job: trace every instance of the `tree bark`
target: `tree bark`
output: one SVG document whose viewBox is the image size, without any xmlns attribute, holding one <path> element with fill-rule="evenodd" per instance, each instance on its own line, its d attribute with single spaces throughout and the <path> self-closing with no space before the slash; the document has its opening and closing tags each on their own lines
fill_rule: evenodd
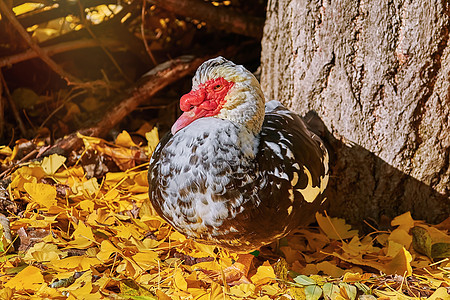
<svg viewBox="0 0 450 300">
<path fill-rule="evenodd" d="M 332 171 L 333 179 L 330 185 L 329 210 L 333 215 L 342 216 L 354 223 L 359 223 L 362 219 L 379 221 L 384 216 L 391 217 L 410 210 L 415 218 L 437 223 L 450 215 L 450 173 L 449 164 L 450 142 L 450 88 L 449 5 L 447 1 L 432 0 L 426 1 L 377 1 L 373 0 L 357 1 L 269 0 L 262 44 L 262 87 L 268 99 L 277 99 L 302 115 L 313 110 L 320 116 L 330 133 L 332 151 L 335 156 Z"/>
</svg>

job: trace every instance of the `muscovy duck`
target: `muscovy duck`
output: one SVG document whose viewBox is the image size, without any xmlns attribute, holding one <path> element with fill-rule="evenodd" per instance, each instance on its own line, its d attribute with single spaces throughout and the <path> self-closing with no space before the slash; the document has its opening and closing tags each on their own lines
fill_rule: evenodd
<svg viewBox="0 0 450 300">
<path fill-rule="evenodd" d="M 266 103 L 259 83 L 252 73 L 243 67 L 221 57 L 205 61 L 198 69 L 192 81 L 192 91 L 180 98 L 180 107 L 184 112 L 174 124 L 170 133 L 163 137 L 151 157 L 149 169 L 149 197 L 155 210 L 177 230 L 188 237 L 203 243 L 214 244 L 240 252 L 251 251 L 285 236 L 300 225 L 307 225 L 324 199 L 323 193 L 327 185 L 329 176 L 328 153 L 319 137 L 307 129 L 301 118 L 276 101 Z"/>
</svg>

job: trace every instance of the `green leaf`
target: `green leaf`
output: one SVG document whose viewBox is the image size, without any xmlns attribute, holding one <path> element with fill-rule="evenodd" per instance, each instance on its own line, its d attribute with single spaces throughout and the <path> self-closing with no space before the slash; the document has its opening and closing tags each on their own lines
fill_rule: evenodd
<svg viewBox="0 0 450 300">
<path fill-rule="evenodd" d="M 357 299 L 362 300 L 377 300 L 377 298 L 375 296 L 371 295 L 362 295 Z"/>
<path fill-rule="evenodd" d="M 413 238 L 412 243 L 414 250 L 429 257 L 431 260 L 432 256 L 431 253 L 432 247 L 431 245 L 432 241 L 431 237 L 427 230 L 422 227 L 416 226 L 411 229 L 411 233 Z"/>
<path fill-rule="evenodd" d="M 322 288 L 323 290 L 323 294 L 326 299 L 333 299 L 338 295 L 340 294 L 340 290 L 338 286 L 335 284 L 329 283 L 325 283 Z"/>
<path fill-rule="evenodd" d="M 322 290 L 319 286 L 315 285 L 310 285 L 305 288 L 305 292 L 306 300 L 317 300 L 321 297 L 322 293 Z"/>
<path fill-rule="evenodd" d="M 339 286 L 344 288 L 349 298 L 349 299 L 353 300 L 356 299 L 357 294 L 357 290 L 355 286 L 350 285 L 346 283 L 340 283 Z"/>
<path fill-rule="evenodd" d="M 304 286 L 315 285 L 317 284 L 314 280 L 304 275 L 300 275 L 296 277 L 295 276 L 294 281 L 297 283 Z"/>
<path fill-rule="evenodd" d="M 448 243 L 436 243 L 431 246 L 431 257 L 434 259 L 442 259 L 450 257 L 450 244 Z"/>
</svg>

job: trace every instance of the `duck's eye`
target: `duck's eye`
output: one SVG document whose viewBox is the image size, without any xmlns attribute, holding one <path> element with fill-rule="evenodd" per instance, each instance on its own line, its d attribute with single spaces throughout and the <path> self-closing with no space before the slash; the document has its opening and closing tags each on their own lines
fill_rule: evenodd
<svg viewBox="0 0 450 300">
<path fill-rule="evenodd" d="M 223 87 L 223 85 L 219 84 L 216 85 L 212 88 L 216 91 L 218 91 L 222 89 Z"/>
</svg>

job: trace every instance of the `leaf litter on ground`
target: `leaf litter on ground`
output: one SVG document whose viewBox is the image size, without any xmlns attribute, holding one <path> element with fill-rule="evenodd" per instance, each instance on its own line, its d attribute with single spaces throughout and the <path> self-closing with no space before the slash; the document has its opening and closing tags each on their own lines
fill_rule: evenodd
<svg viewBox="0 0 450 300">
<path fill-rule="evenodd" d="M 240 255 L 187 239 L 158 216 L 148 201 L 147 167 L 149 158 L 158 143 L 158 131 L 154 129 L 146 133 L 147 145 L 136 144 L 127 132 L 121 132 L 114 144 L 98 138 L 79 135 L 85 146 L 83 150 L 65 157 L 55 153 L 42 159 L 15 165 L 19 145 L 30 141 L 22 141 L 14 148 L 0 147 L 0 161 L 3 169 L 11 168 L 9 183 L 0 197 L 1 206 L 8 215 L 0 224 L 0 299 L 108 299 L 349 299 L 450 299 L 450 218 L 438 225 L 431 225 L 413 219 L 409 211 L 393 219 L 389 231 L 374 231 L 367 235 L 362 235 L 343 220 L 320 213 L 315 214 L 317 225 L 302 229 L 272 245 L 262 248 L 256 258 L 240 264 Z M 45 147 L 45 143 L 35 141 L 35 148 Z"/>
</svg>

